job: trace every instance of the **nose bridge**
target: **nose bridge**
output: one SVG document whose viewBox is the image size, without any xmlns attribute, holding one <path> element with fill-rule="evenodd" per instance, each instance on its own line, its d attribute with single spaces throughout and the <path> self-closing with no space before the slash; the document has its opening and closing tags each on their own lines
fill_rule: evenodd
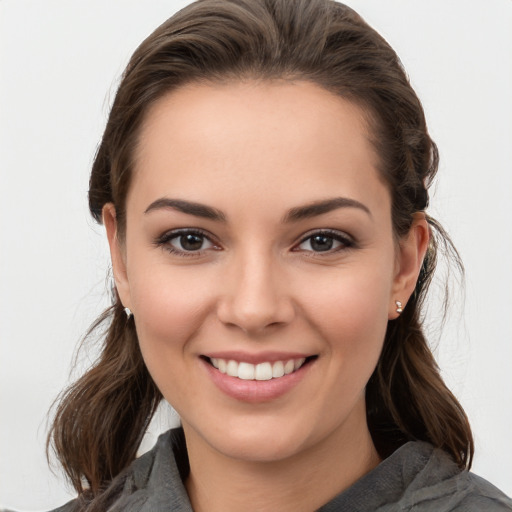
<svg viewBox="0 0 512 512">
<path fill-rule="evenodd" d="M 290 321 L 293 316 L 293 307 L 282 276 L 280 274 L 279 263 L 271 251 L 267 249 L 248 247 L 234 256 L 226 275 L 226 286 L 219 310 L 219 318 L 226 324 L 236 325 L 246 332 L 259 332 L 271 325 L 284 324 Z"/>
</svg>

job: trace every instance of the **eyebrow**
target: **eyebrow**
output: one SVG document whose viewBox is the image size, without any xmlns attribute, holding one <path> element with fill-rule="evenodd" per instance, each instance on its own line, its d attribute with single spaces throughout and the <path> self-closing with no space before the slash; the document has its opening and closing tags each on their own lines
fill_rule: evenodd
<svg viewBox="0 0 512 512">
<path fill-rule="evenodd" d="M 282 220 L 283 223 L 291 223 L 321 215 L 340 208 L 355 208 L 363 211 L 372 217 L 369 208 L 359 201 L 349 198 L 339 197 L 316 201 L 306 205 L 290 209 L 285 215 Z M 154 210 L 167 209 L 173 209 L 194 216 L 220 222 L 226 222 L 226 215 L 221 211 L 215 208 L 199 203 L 178 199 L 173 199 L 164 197 L 156 200 L 147 207 L 144 213 L 146 214 Z"/>
<path fill-rule="evenodd" d="M 160 198 L 150 204 L 144 213 L 146 214 L 154 210 L 167 209 L 173 209 L 191 215 L 204 218 L 215 221 L 226 222 L 226 217 L 223 212 L 212 207 L 199 203 L 177 199 L 165 198 Z"/>
<path fill-rule="evenodd" d="M 329 199 L 323 200 L 313 202 L 304 206 L 298 207 L 290 209 L 283 219 L 283 223 L 295 222 L 324 214 L 340 208 L 355 208 L 363 211 L 371 217 L 373 217 L 368 207 L 359 201 L 350 198 L 340 197 L 337 197 Z"/>
</svg>

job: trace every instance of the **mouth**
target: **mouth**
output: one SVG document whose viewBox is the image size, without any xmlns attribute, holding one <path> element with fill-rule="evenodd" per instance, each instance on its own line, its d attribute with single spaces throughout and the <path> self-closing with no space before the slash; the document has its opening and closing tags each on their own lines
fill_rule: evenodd
<svg viewBox="0 0 512 512">
<path fill-rule="evenodd" d="M 319 356 L 312 356 L 274 361 L 265 361 L 255 364 L 243 361 L 237 361 L 233 359 L 226 359 L 214 357 L 201 356 L 204 360 L 221 373 L 225 375 L 247 381 L 264 381 L 275 380 L 294 373 L 310 363 Z"/>
</svg>

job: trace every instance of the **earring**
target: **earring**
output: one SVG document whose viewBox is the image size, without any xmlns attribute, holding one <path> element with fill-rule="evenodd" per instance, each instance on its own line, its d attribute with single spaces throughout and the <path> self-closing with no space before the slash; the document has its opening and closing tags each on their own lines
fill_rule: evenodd
<svg viewBox="0 0 512 512">
<path fill-rule="evenodd" d="M 399 315 L 400 314 L 403 312 L 402 303 L 399 301 L 395 301 L 396 307 L 396 311 Z"/>
<path fill-rule="evenodd" d="M 133 315 L 132 314 L 131 310 L 127 307 L 125 307 L 124 310 L 125 314 L 126 312 L 127 319 L 131 319 L 129 318 Z"/>
</svg>

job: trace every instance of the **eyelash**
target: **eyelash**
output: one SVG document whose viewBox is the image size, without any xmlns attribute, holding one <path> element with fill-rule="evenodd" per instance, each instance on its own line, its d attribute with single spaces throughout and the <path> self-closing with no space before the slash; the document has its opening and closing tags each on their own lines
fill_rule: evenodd
<svg viewBox="0 0 512 512">
<path fill-rule="evenodd" d="M 342 245 L 337 248 L 324 251 L 306 251 L 309 253 L 308 257 L 322 257 L 323 254 L 327 255 L 331 255 L 340 251 L 351 249 L 356 247 L 355 241 L 349 236 L 339 231 L 326 229 L 328 230 L 321 230 L 312 232 L 305 234 L 299 243 L 295 247 L 302 245 L 305 241 L 311 240 L 315 237 L 324 237 L 338 242 Z M 294 248 L 293 251 L 299 251 L 299 249 Z"/>
<path fill-rule="evenodd" d="M 174 255 L 181 257 L 198 257 L 202 255 L 205 250 L 190 251 L 175 249 L 169 242 L 182 236 L 191 235 L 203 238 L 209 241 L 216 250 L 218 250 L 216 243 L 212 241 L 212 236 L 203 231 L 198 229 L 181 229 L 170 231 L 165 233 L 155 240 L 155 245 L 164 249 Z"/>
<path fill-rule="evenodd" d="M 171 241 L 182 236 L 190 235 L 200 237 L 207 240 L 211 243 L 214 250 L 221 250 L 218 246 L 212 239 L 211 235 L 199 229 L 182 229 L 170 231 L 165 233 L 155 240 L 155 245 L 164 249 L 174 255 L 181 257 L 199 257 L 203 255 L 206 249 L 194 251 L 181 250 L 177 249 L 170 244 Z M 349 236 L 338 231 L 328 230 L 320 230 L 308 233 L 295 245 L 292 251 L 296 252 L 300 251 L 299 246 L 315 237 L 324 237 L 338 242 L 342 245 L 337 248 L 324 251 L 304 251 L 312 254 L 307 257 L 321 257 L 323 254 L 328 255 L 344 250 L 350 249 L 356 247 L 354 240 Z"/>
</svg>

